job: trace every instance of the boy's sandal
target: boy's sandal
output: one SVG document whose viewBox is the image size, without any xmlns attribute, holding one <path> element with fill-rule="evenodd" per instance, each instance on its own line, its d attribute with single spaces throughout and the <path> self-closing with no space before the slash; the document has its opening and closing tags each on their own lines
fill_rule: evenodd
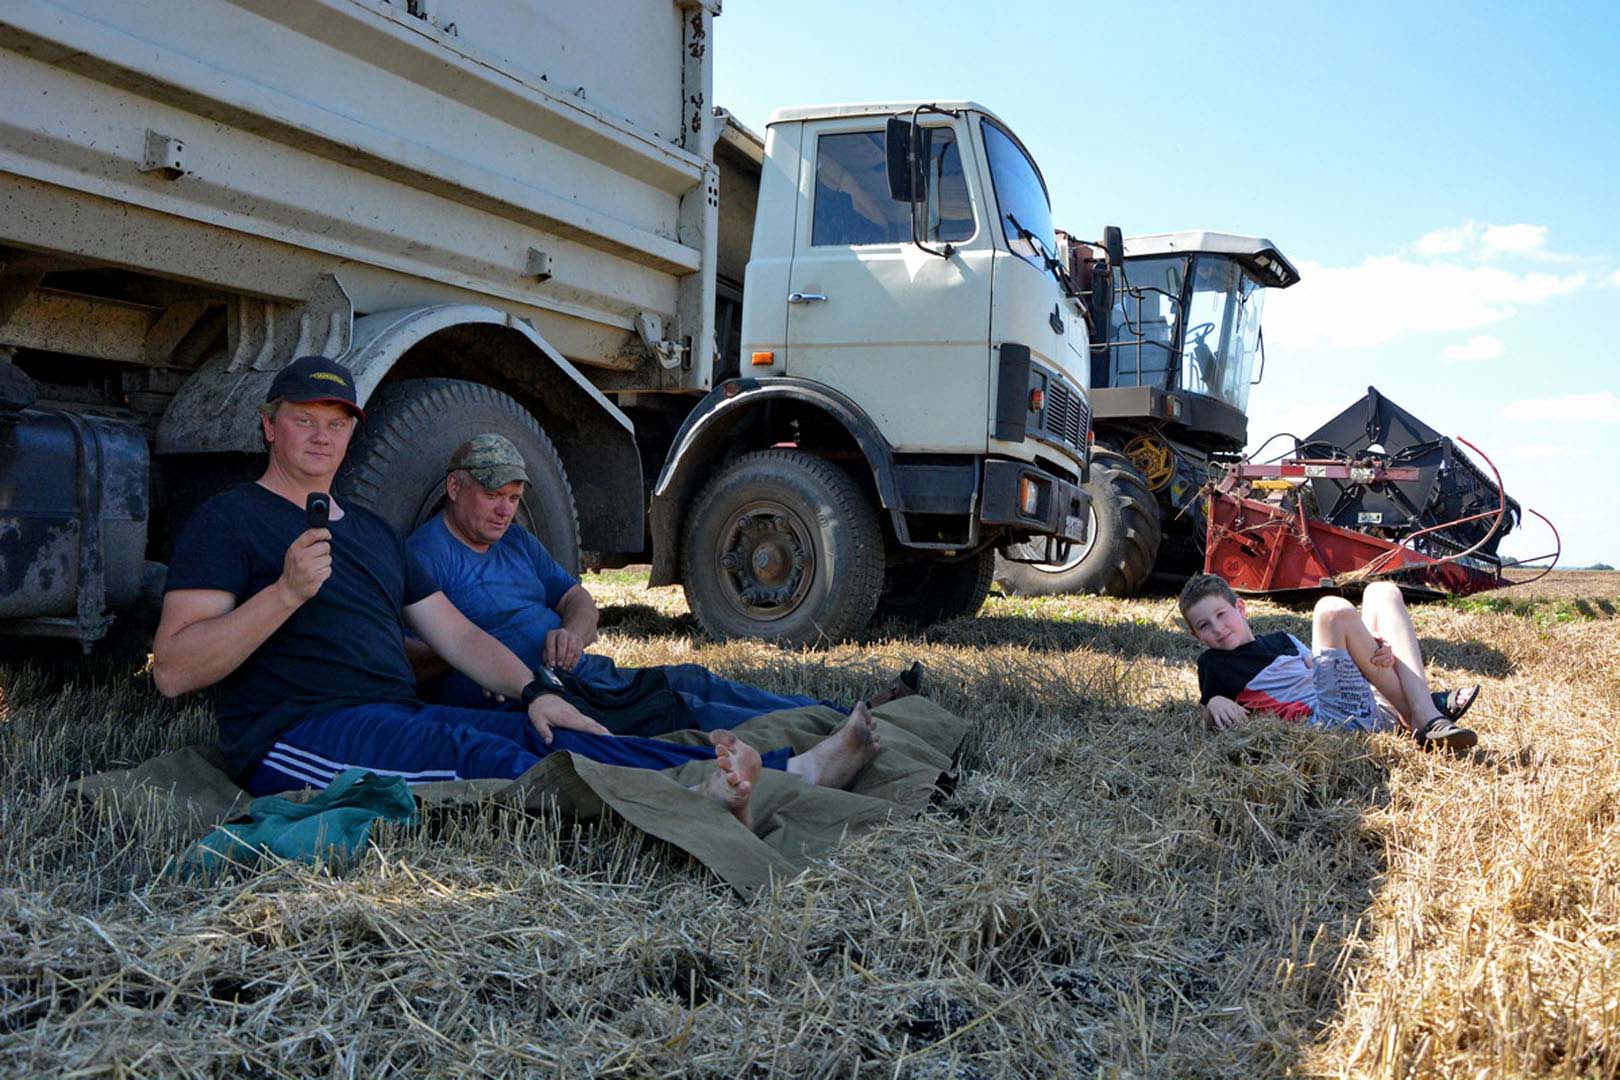
<svg viewBox="0 0 1620 1080">
<path fill-rule="evenodd" d="M 1470 687 L 1460 688 L 1444 691 L 1431 692 L 1431 698 L 1437 710 L 1448 719 L 1455 721 L 1460 719 L 1472 706 L 1477 699 L 1481 688 L 1478 683 Z"/>
</svg>

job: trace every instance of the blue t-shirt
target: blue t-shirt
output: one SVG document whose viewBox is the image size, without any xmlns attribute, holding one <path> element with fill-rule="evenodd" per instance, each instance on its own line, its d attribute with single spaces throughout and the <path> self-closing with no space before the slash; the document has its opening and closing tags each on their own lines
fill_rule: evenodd
<svg viewBox="0 0 1620 1080">
<path fill-rule="evenodd" d="M 539 667 L 547 634 L 563 624 L 555 608 L 567 592 L 580 583 L 554 560 L 541 543 L 515 522 L 486 552 L 478 553 L 451 534 L 441 513 L 415 530 L 407 541 L 408 548 L 459 611 L 514 652 L 527 665 Z"/>
<path fill-rule="evenodd" d="M 233 773 L 239 775 L 261 758 L 281 732 L 309 717 L 363 703 L 416 701 L 414 679 L 403 649 L 402 609 L 439 591 L 408 552 L 399 536 L 379 517 L 361 508 L 344 506 L 344 517 L 331 522 L 333 571 L 312 599 L 302 605 L 232 673 L 212 688 L 222 750 Z M 195 512 L 177 538 L 164 592 L 188 589 L 223 590 L 243 603 L 280 578 L 287 549 L 306 529 L 304 508 L 252 482 L 213 497 Z"/>
</svg>

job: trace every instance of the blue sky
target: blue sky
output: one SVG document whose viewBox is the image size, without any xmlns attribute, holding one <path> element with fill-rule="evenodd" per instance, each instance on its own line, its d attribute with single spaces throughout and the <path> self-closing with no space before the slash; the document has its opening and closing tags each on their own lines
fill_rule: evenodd
<svg viewBox="0 0 1620 1080">
<path fill-rule="evenodd" d="M 1266 300 L 1267 374 L 1251 398 L 1251 434 L 1310 430 L 1375 386 L 1446 434 L 1466 436 L 1494 459 L 1512 495 L 1550 517 L 1564 534 L 1565 564 L 1620 563 L 1620 107 L 1620 3 L 1123 4 L 821 1 L 813 5 L 729 0 L 716 24 L 716 100 L 758 131 L 778 105 L 916 98 L 979 100 L 1008 122 L 1037 157 L 1050 184 L 1058 226 L 1085 237 L 1118 223 L 1128 234 L 1202 227 L 1269 237 L 1301 268 L 1303 282 Z M 1550 550 L 1550 536 L 1536 523 L 1509 539 L 1506 550 L 1523 557 Z"/>
</svg>

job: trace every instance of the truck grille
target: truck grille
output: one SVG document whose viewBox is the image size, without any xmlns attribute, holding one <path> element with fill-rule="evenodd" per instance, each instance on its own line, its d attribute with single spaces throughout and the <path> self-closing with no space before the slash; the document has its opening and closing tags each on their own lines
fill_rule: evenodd
<svg viewBox="0 0 1620 1080">
<path fill-rule="evenodd" d="M 1089 410 L 1085 398 L 1076 390 L 1060 379 L 1054 378 L 1048 382 L 1046 393 L 1046 405 L 1042 415 L 1042 427 L 1051 435 L 1061 442 L 1074 447 L 1083 447 L 1089 425 Z"/>
</svg>

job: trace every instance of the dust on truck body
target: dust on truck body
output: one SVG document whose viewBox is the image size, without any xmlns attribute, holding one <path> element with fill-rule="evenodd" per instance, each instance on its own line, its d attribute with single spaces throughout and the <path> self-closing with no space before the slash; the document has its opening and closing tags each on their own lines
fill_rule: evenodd
<svg viewBox="0 0 1620 1080">
<path fill-rule="evenodd" d="M 805 641 L 857 631 L 880 605 L 925 621 L 978 608 L 998 543 L 1083 532 L 1087 336 L 1081 311 L 1049 271 L 1050 213 L 1041 173 L 1005 124 L 974 104 L 845 106 L 779 112 L 761 141 L 712 106 L 713 0 L 605 0 L 589 5 L 362 0 L 14 1 L 0 14 L 0 527 L 0 632 L 96 639 L 114 610 L 152 592 L 175 529 L 202 497 L 261 468 L 258 406 L 275 372 L 297 356 L 321 352 L 350 368 L 366 411 L 336 489 L 406 531 L 435 511 L 448 452 L 472 431 L 502 430 L 524 450 L 534 482 L 521 516 L 569 568 L 651 561 L 654 585 L 679 581 L 711 634 Z"/>
</svg>

